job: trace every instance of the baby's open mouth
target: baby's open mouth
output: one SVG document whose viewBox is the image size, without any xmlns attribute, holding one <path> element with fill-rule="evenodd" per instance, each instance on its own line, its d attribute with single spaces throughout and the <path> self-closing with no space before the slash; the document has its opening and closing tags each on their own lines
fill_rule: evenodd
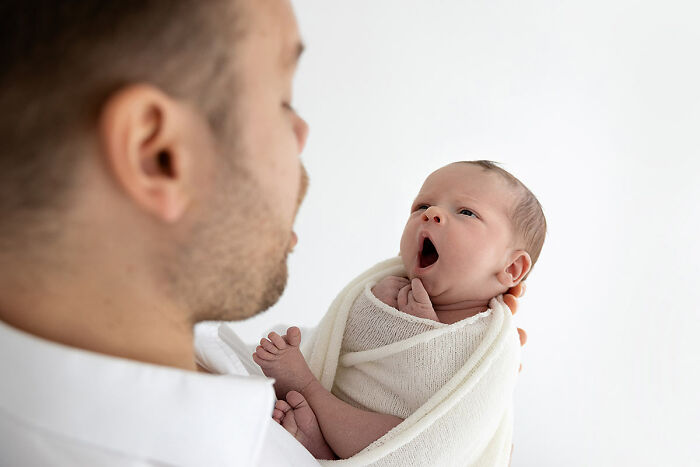
<svg viewBox="0 0 700 467">
<path fill-rule="evenodd" d="M 423 242 L 421 250 L 419 254 L 419 262 L 420 268 L 425 268 L 437 262 L 439 255 L 433 243 L 430 239 L 426 237 Z"/>
</svg>

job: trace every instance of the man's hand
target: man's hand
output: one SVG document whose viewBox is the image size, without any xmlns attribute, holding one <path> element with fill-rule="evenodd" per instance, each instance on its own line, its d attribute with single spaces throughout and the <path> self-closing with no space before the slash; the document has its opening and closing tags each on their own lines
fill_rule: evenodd
<svg viewBox="0 0 700 467">
<path fill-rule="evenodd" d="M 507 294 L 505 294 L 503 298 L 505 303 L 510 309 L 513 315 L 517 312 L 517 299 L 523 296 L 525 292 L 526 288 L 525 284 L 526 283 L 522 282 L 508 290 Z M 521 328 L 517 328 L 520 340 L 521 346 L 524 346 L 527 340 L 527 335 L 525 331 Z M 522 365 L 520 365 L 520 370 L 522 370 Z"/>
<path fill-rule="evenodd" d="M 375 297 L 384 303 L 394 308 L 398 309 L 398 295 L 400 290 L 409 284 L 409 280 L 404 277 L 392 276 L 388 276 L 377 283 L 371 290 Z"/>
</svg>

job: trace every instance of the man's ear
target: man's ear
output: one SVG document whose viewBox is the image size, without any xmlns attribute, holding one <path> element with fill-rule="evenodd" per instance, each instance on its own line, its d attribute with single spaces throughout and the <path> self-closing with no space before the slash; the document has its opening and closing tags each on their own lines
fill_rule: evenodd
<svg viewBox="0 0 700 467">
<path fill-rule="evenodd" d="M 163 221 L 176 222 L 184 213 L 190 201 L 191 194 L 186 190 L 190 162 L 186 144 L 182 139 L 189 133 L 184 126 L 185 119 L 183 107 L 157 88 L 147 85 L 132 85 L 111 95 L 101 110 L 99 121 L 99 135 L 102 151 L 117 182 L 138 205 Z"/>
<path fill-rule="evenodd" d="M 509 288 L 518 284 L 529 271 L 532 265 L 530 256 L 525 250 L 516 250 L 511 255 L 507 266 L 496 275 L 500 283 Z"/>
</svg>

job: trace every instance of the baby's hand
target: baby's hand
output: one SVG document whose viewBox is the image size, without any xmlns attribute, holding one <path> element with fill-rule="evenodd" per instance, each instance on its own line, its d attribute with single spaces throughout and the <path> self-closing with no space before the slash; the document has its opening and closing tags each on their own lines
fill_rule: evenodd
<svg viewBox="0 0 700 467">
<path fill-rule="evenodd" d="M 411 283 L 406 285 L 400 290 L 397 298 L 398 304 L 398 309 L 403 312 L 418 317 L 439 321 L 439 320 L 434 310 L 428 294 L 419 278 L 414 278 Z"/>
<path fill-rule="evenodd" d="M 405 286 L 409 285 L 409 282 L 407 278 L 395 276 L 388 276 L 377 283 L 371 290 L 377 299 L 390 306 L 398 309 L 398 299 L 399 291 Z"/>
</svg>

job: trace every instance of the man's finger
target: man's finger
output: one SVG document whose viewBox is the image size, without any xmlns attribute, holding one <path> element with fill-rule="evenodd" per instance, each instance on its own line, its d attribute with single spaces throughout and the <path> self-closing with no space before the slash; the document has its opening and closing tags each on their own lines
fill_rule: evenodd
<svg viewBox="0 0 700 467">
<path fill-rule="evenodd" d="M 510 294 L 505 294 L 503 298 L 504 303 L 508 306 L 512 314 L 515 314 L 517 311 L 517 300 L 514 296 Z"/>
<path fill-rule="evenodd" d="M 417 278 L 414 278 L 411 283 L 411 286 L 415 300 L 419 303 L 429 305 L 427 304 L 431 304 L 430 298 L 428 294 L 423 285 L 421 280 Z"/>
<path fill-rule="evenodd" d="M 519 298 L 523 296 L 525 292 L 526 286 L 524 282 L 520 282 L 520 283 L 510 288 L 507 292 L 515 297 Z"/>
<path fill-rule="evenodd" d="M 522 329 L 521 328 L 517 328 L 518 334 L 519 334 L 520 344 L 522 346 L 524 346 L 527 340 L 527 336 L 526 332 Z"/>
</svg>

